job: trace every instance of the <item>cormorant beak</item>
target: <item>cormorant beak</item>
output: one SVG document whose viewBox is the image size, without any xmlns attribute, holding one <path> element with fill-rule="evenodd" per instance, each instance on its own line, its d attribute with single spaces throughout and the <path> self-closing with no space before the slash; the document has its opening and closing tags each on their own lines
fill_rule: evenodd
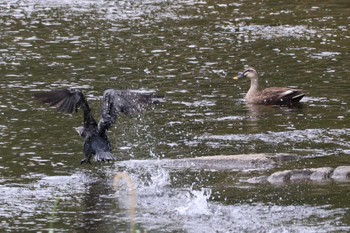
<svg viewBox="0 0 350 233">
<path fill-rule="evenodd" d="M 234 80 L 236 80 L 246 77 L 242 74 L 244 73 L 239 73 L 238 76 L 233 77 Z"/>
</svg>

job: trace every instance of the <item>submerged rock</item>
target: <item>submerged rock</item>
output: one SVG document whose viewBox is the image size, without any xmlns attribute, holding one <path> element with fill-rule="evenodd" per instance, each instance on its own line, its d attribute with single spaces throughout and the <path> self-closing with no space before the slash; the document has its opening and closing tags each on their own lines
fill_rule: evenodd
<svg viewBox="0 0 350 233">
<path fill-rule="evenodd" d="M 297 161 L 303 158 L 299 156 L 294 154 L 286 154 L 280 153 L 282 154 L 278 154 L 271 156 L 266 156 L 269 158 L 273 159 L 275 161 L 279 164 L 287 162 Z"/>
<path fill-rule="evenodd" d="M 335 169 L 328 167 L 312 168 L 300 169 L 288 170 L 278 171 L 273 173 L 267 178 L 268 182 L 273 183 L 282 183 L 292 181 L 325 181 L 333 179 L 335 181 L 350 181 L 350 166 L 340 166 Z"/>
<path fill-rule="evenodd" d="M 319 168 L 311 168 L 312 174 L 310 176 L 310 180 L 317 181 L 322 181 L 327 180 L 329 179 L 331 175 L 334 170 L 333 168 L 329 167 L 321 167 Z"/>
<path fill-rule="evenodd" d="M 301 159 L 299 156 L 287 154 L 241 154 L 239 155 L 228 155 L 206 156 L 193 158 L 171 159 L 145 160 L 135 160 L 121 161 L 114 164 L 118 167 L 152 169 L 155 167 L 161 167 L 170 170 L 202 170 L 225 171 L 246 171 L 267 170 L 276 168 L 282 163 L 290 161 L 295 161 Z M 256 178 L 250 178 L 244 182 L 253 183 L 262 183 L 267 182 L 274 184 L 292 182 L 317 182 L 334 180 L 335 181 L 350 181 L 350 166 L 340 166 L 335 169 L 330 167 L 308 168 L 277 171 L 267 176 L 265 175 Z"/>
<path fill-rule="evenodd" d="M 146 160 L 132 160 L 117 162 L 116 166 L 136 167 L 155 166 L 160 166 L 172 170 L 183 170 L 187 169 L 194 170 L 216 170 L 220 171 L 227 170 L 231 171 L 248 170 L 265 170 L 274 168 L 279 164 L 272 158 L 277 156 L 273 156 L 270 154 L 242 154 L 240 155 L 228 155 L 206 156 L 198 157 L 194 158 L 172 159 Z"/>
<path fill-rule="evenodd" d="M 268 182 L 273 183 L 282 183 L 287 181 L 290 180 L 291 172 L 291 170 L 285 170 L 283 171 L 279 171 L 272 174 L 267 178 Z"/>
<path fill-rule="evenodd" d="M 340 166 L 338 167 L 334 170 L 332 175 L 331 178 L 338 181 L 347 180 L 349 180 L 350 176 L 350 166 Z"/>
<path fill-rule="evenodd" d="M 260 170 L 269 169 L 276 167 L 277 163 L 273 159 L 269 158 L 266 154 L 245 154 L 243 155 L 229 155 L 207 156 L 187 159 L 183 159 L 173 160 L 173 163 L 180 165 L 184 163 L 191 163 L 192 168 L 204 169 L 225 170 L 231 170 L 252 169 L 256 169 Z"/>
<path fill-rule="evenodd" d="M 290 180 L 293 181 L 298 181 L 307 180 L 311 177 L 310 176 L 312 173 L 311 169 L 295 169 L 297 170 L 292 170 L 291 173 Z"/>
<path fill-rule="evenodd" d="M 271 183 L 281 183 L 289 181 L 299 181 L 306 180 L 310 179 L 312 172 L 310 169 L 295 169 L 293 170 L 287 170 L 275 172 L 269 176 L 267 180 Z"/>
<path fill-rule="evenodd" d="M 264 183 L 266 182 L 268 177 L 266 176 L 258 176 L 260 177 L 256 177 L 250 178 L 246 180 L 239 180 L 241 181 L 252 184 L 257 184 Z"/>
</svg>

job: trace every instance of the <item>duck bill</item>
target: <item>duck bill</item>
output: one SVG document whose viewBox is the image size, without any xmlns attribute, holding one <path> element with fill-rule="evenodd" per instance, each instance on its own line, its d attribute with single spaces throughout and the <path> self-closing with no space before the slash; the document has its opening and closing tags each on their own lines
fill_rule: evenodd
<svg viewBox="0 0 350 233">
<path fill-rule="evenodd" d="M 238 80 L 239 79 L 244 78 L 244 77 L 243 73 L 241 73 L 237 76 L 233 77 L 234 80 Z"/>
</svg>

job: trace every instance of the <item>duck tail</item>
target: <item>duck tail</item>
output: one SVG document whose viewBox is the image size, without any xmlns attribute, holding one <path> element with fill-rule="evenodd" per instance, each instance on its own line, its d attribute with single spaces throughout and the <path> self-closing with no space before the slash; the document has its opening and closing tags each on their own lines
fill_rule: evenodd
<svg viewBox="0 0 350 233">
<path fill-rule="evenodd" d="M 299 91 L 300 92 L 295 93 L 295 95 L 291 98 L 293 103 L 297 103 L 306 95 L 304 93 Z"/>
</svg>

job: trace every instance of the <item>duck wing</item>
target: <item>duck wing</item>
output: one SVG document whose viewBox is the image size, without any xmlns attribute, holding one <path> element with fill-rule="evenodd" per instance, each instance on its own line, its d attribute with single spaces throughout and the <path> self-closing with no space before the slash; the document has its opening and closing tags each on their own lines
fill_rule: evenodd
<svg viewBox="0 0 350 233">
<path fill-rule="evenodd" d="M 303 98 L 305 94 L 300 90 L 298 89 L 285 88 L 275 87 L 271 87 L 273 88 L 268 88 L 263 90 L 260 94 L 260 99 L 262 100 L 263 104 L 274 105 L 292 105 L 297 103 Z"/>
<path fill-rule="evenodd" d="M 53 91 L 35 93 L 34 98 L 38 99 L 40 102 L 56 107 L 59 112 L 66 113 L 70 113 L 77 112 L 80 107 L 83 110 L 84 120 L 84 127 L 88 127 L 92 125 L 97 126 L 96 122 L 92 116 L 90 108 L 86 99 L 82 92 L 76 89 L 67 89 L 65 90 L 51 90 Z"/>
</svg>

